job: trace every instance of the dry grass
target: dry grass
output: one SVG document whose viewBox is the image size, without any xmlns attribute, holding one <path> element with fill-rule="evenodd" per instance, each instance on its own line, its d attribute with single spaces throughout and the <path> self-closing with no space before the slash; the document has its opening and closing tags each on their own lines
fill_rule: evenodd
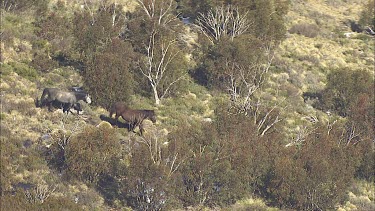
<svg viewBox="0 0 375 211">
<path fill-rule="evenodd" d="M 306 91 L 319 91 L 324 89 L 327 73 L 334 69 L 349 68 L 354 70 L 363 69 L 372 70 L 375 61 L 373 56 L 374 48 L 372 44 L 371 38 L 366 35 L 355 33 L 349 38 L 345 37 L 343 33 L 351 31 L 348 25 L 348 20 L 358 21 L 361 10 L 366 0 L 345 1 L 307 0 L 303 1 L 295 0 L 291 2 L 290 12 L 287 15 L 287 29 L 298 29 L 303 31 L 300 33 L 287 34 L 287 38 L 283 41 L 277 50 L 277 54 L 275 64 L 278 69 L 277 73 L 272 73 L 271 80 L 267 83 L 268 88 L 263 90 L 273 94 L 277 101 L 287 96 L 289 104 L 284 113 L 284 118 L 291 124 L 286 124 L 286 128 L 292 129 L 298 127 L 299 121 L 295 121 L 310 115 L 314 115 L 318 112 L 322 119 L 327 119 L 326 114 L 321 114 L 310 106 L 304 103 L 301 97 L 293 96 L 296 94 L 301 94 Z M 313 33 L 309 27 L 303 27 L 317 25 L 320 32 L 313 36 L 306 36 Z M 304 26 L 301 28 L 295 27 L 297 26 Z M 271 90 L 278 90 L 277 92 Z"/>
<path fill-rule="evenodd" d="M 244 211 L 256 210 L 259 211 L 277 211 L 280 209 L 269 207 L 267 206 L 263 200 L 254 198 L 249 198 L 247 199 L 246 199 L 239 201 L 235 204 L 226 209 L 222 209 L 225 211 L 229 210 Z"/>
<path fill-rule="evenodd" d="M 287 18 L 288 26 L 291 27 L 291 26 L 302 22 L 307 23 L 317 23 L 318 22 L 329 28 L 340 25 L 344 21 L 349 19 L 354 20 L 359 20 L 359 14 L 362 8 L 362 5 L 368 1 L 366 0 L 353 0 L 345 2 L 341 1 L 323 0 L 309 0 L 303 1 L 293 0 L 291 6 L 291 10 L 288 14 Z"/>
<path fill-rule="evenodd" d="M 362 181 L 355 181 L 350 189 L 350 190 L 349 194 L 348 192 L 349 200 L 343 205 L 338 206 L 337 210 L 340 211 L 362 210 L 375 210 L 375 187 L 374 183 L 370 182 Z"/>
<path fill-rule="evenodd" d="M 91 0 L 92 1 L 82 0 L 77 0 L 73 1 L 69 0 L 63 0 L 63 1 L 67 7 L 76 8 L 80 8 L 85 6 L 86 5 L 90 6 L 91 7 L 97 8 L 103 1 L 99 1 Z M 125 12 L 130 11 L 134 11 L 138 4 L 136 1 L 137 0 L 107 0 L 109 1 L 104 1 L 105 2 L 109 4 L 115 3 L 120 4 L 125 6 L 123 8 Z M 52 2 L 51 0 L 51 5 L 55 4 L 59 1 L 57 0 L 53 0 Z M 85 2 L 88 2 L 88 4 L 85 4 Z"/>
<path fill-rule="evenodd" d="M 287 39 L 283 42 L 277 52 L 279 72 L 271 74 L 271 79 L 264 91 L 263 98 L 276 102 L 284 98 L 287 107 L 283 111 L 284 122 L 290 137 L 299 132 L 304 125 L 311 125 L 305 117 L 314 116 L 320 121 L 330 121 L 325 113 L 316 110 L 303 102 L 303 98 L 298 96 L 305 90 L 320 90 L 324 88 L 325 82 L 325 76 L 331 69 L 347 67 L 354 69 L 372 69 L 374 61 L 373 53 L 374 49 L 373 45 L 369 46 L 363 39 L 357 39 L 357 34 L 349 39 L 339 35 L 349 30 L 345 23 L 348 20 L 358 20 L 361 4 L 367 0 L 338 1 L 328 0 L 309 0 L 301 1 L 293 0 L 291 10 L 287 15 L 288 29 L 297 24 L 315 24 L 321 28 L 317 36 L 308 37 L 296 34 L 288 35 Z M 30 140 L 36 143 L 44 133 L 61 130 L 61 122 L 71 125 L 77 121 L 88 124 L 97 124 L 101 122 L 99 118 L 100 114 L 108 115 L 108 111 L 102 108 L 88 108 L 83 116 L 63 116 L 61 109 L 51 113 L 46 109 L 36 108 L 34 104 L 35 97 L 39 97 L 43 88 L 47 86 L 62 87 L 82 84 L 81 78 L 75 70 L 56 69 L 38 79 L 40 87 L 12 72 L 2 77 L 0 86 L 2 107 L 1 114 L 1 127 L 9 129 L 11 136 Z M 213 116 L 213 103 L 216 98 L 199 90 L 196 92 L 187 94 L 180 99 L 169 99 L 158 110 L 158 118 L 163 122 L 163 126 L 179 121 L 178 117 L 198 122 Z M 374 208 L 374 184 L 358 182 L 353 187 L 349 196 L 349 201 L 338 209 L 345 210 L 365 210 Z M 17 61 L 21 58 L 30 58 L 30 43 L 15 39 L 9 48 L 1 42 L 2 57 L 7 61 Z M 79 184 L 75 186 L 66 187 L 54 194 L 67 193 L 71 196 L 80 195 L 86 202 L 88 207 L 90 203 L 103 207 L 103 200 L 95 191 Z M 237 203 L 230 208 L 236 210 L 277 210 L 266 206 L 263 201 L 250 198 Z M 51 173 L 44 171 L 23 171 L 14 176 L 20 181 L 26 181 L 30 178 L 42 180 Z M 117 0 L 118 3 L 122 2 L 126 5 L 124 9 L 128 11 L 133 11 L 137 4 L 135 0 Z M 152 105 L 151 101 L 143 99 L 132 100 L 132 104 L 136 106 Z M 191 45 L 195 45 L 195 37 L 187 36 L 183 38 Z M 64 2 L 75 7 L 84 0 Z M 161 130 L 159 123 L 157 127 Z"/>
</svg>

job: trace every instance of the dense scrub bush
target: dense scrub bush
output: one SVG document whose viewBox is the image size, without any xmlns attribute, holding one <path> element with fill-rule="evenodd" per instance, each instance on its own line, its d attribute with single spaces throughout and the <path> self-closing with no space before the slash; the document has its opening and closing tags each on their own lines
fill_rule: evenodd
<svg viewBox="0 0 375 211">
<path fill-rule="evenodd" d="M 1 13 L 2 22 L 1 35 L 2 42 L 4 43 L 4 46 L 9 47 L 13 42 L 13 38 L 15 37 L 19 37 L 20 35 L 20 31 L 11 26 L 13 26 L 15 24 L 20 24 L 18 23 L 22 22 L 22 18 L 19 16 L 12 14 Z"/>
<path fill-rule="evenodd" d="M 238 7 L 240 14 L 244 14 L 247 13 L 247 17 L 253 24 L 250 30 L 252 34 L 259 38 L 270 40 L 281 40 L 285 33 L 284 21 L 282 17 L 287 13 L 289 5 L 288 1 L 282 1 L 278 0 L 274 1 L 268 1 L 256 0 L 252 1 L 244 0 L 231 0 L 233 1 L 219 0 L 215 1 L 209 0 L 185 0 L 181 1 L 177 1 L 178 5 L 177 12 L 181 14 L 181 16 L 186 17 L 190 17 L 193 22 L 200 13 L 205 14 L 214 7 L 230 4 L 235 7 Z"/>
<path fill-rule="evenodd" d="M 178 196 L 184 206 L 203 206 L 212 206 L 230 204 L 236 200 L 242 192 L 240 191 L 234 192 L 235 189 L 240 188 L 240 184 L 230 164 L 229 159 L 228 149 L 225 143 L 225 140 L 221 140 L 217 131 L 213 127 L 203 126 L 203 131 L 192 131 L 198 134 L 192 134 L 184 141 L 187 141 L 187 148 L 190 149 L 185 162 L 181 167 L 178 180 L 179 184 Z"/>
<path fill-rule="evenodd" d="M 131 163 L 128 170 L 127 176 L 122 185 L 123 189 L 122 190 L 126 197 L 126 201 L 128 205 L 137 210 L 159 210 L 167 207 L 173 204 L 173 187 L 169 184 L 170 180 L 168 177 L 165 166 L 161 163 L 156 163 L 153 156 L 150 152 L 150 148 L 141 142 L 140 145 L 133 150 L 131 158 Z M 156 142 L 151 144 L 155 144 L 155 148 L 159 147 Z M 155 140 L 151 140 L 151 142 L 155 142 Z"/>
<path fill-rule="evenodd" d="M 284 39 L 285 32 L 285 28 L 282 16 L 287 12 L 288 3 L 277 1 L 243 1 L 240 0 L 231 2 L 235 9 L 233 12 L 235 14 L 239 13 L 245 24 L 249 23 L 251 26 L 232 38 L 231 33 L 225 34 L 218 39 L 213 35 L 215 42 L 207 44 L 204 39 L 199 40 L 203 54 L 198 55 L 196 59 L 199 59 L 198 66 L 195 71 L 193 71 L 198 81 L 201 81 L 211 87 L 218 86 L 226 90 L 231 86 L 231 82 L 235 81 L 235 85 L 238 90 L 246 89 L 240 82 L 246 80 L 245 84 L 254 83 L 251 81 L 260 81 L 261 76 L 257 75 L 257 71 L 261 69 L 260 67 L 270 62 L 271 57 L 274 48 L 280 41 Z M 203 18 L 207 13 L 201 14 Z M 212 34 L 212 32 L 206 32 L 206 34 Z M 208 80 L 202 81 L 202 77 Z M 239 75 L 244 76 L 243 80 Z M 225 28 L 230 32 L 230 28 Z M 219 22 L 222 20 L 213 20 Z M 252 48 L 252 51 L 247 50 Z"/>
<path fill-rule="evenodd" d="M 302 24 L 297 24 L 292 26 L 289 30 L 289 33 L 294 34 L 298 34 L 311 38 L 313 38 L 319 35 L 319 28 L 316 24 L 312 24 L 300 23 Z"/>
<path fill-rule="evenodd" d="M 277 158 L 273 176 L 270 184 L 274 184 L 268 190 L 271 198 L 280 206 L 300 210 L 333 209 L 336 204 L 342 202 L 345 198 L 345 192 L 350 185 L 352 180 L 357 162 L 357 158 L 354 155 L 355 148 L 347 147 L 338 144 L 338 137 L 341 130 L 328 132 L 326 128 L 320 128 L 307 137 L 303 145 L 299 148 L 288 148 L 285 155 Z"/>
<path fill-rule="evenodd" d="M 271 203 L 280 207 L 296 209 L 330 209 L 345 199 L 345 194 L 362 159 L 367 156 L 360 155 L 366 145 L 364 141 L 354 145 L 346 145 L 341 125 L 329 131 L 323 126 L 308 136 L 302 145 L 287 148 L 279 142 L 282 138 L 274 132 L 267 133 L 263 136 L 259 136 L 256 127 L 251 119 L 242 115 L 233 115 L 224 110 L 216 113 L 217 117 L 215 122 L 196 127 L 181 126 L 168 137 L 168 147 L 160 147 L 158 152 L 151 150 L 158 148 L 154 145 L 157 138 L 152 142 L 142 143 L 133 150 L 126 182 L 123 187 L 127 194 L 126 201 L 134 208 L 147 209 L 151 206 L 155 209 L 181 204 L 185 207 L 192 206 L 229 206 L 245 196 L 253 195 L 264 197 Z M 171 174 L 171 163 L 175 163 L 177 167 Z"/>
<path fill-rule="evenodd" d="M 282 138 L 274 132 L 267 133 L 263 136 L 259 136 L 253 122 L 248 117 L 230 114 L 224 111 L 221 113 L 215 113 L 219 116 L 213 124 L 204 125 L 199 129 L 181 127 L 178 131 L 170 136 L 170 140 L 184 140 L 183 143 L 176 141 L 175 143 L 181 147 L 184 159 L 178 170 L 173 176 L 173 183 L 176 188 L 175 195 L 184 206 L 227 206 L 234 203 L 240 198 L 252 194 L 266 198 L 269 202 L 280 207 L 296 209 L 330 209 L 345 199 L 345 192 L 350 185 L 357 168 L 361 161 L 366 155 L 360 155 L 367 143 L 363 142 L 353 145 L 347 145 L 343 139 L 348 136 L 343 136 L 342 125 L 336 127 L 330 131 L 323 125 L 308 136 L 302 145 L 286 148 L 279 142 Z M 345 135 L 351 131 L 344 131 Z"/>
<path fill-rule="evenodd" d="M 75 49 L 79 52 L 81 61 L 85 63 L 90 61 L 96 52 L 100 52 L 104 48 L 111 44 L 112 39 L 116 39 L 121 33 L 124 22 L 123 18 L 112 19 L 113 10 L 116 10 L 116 14 L 120 15 L 124 15 L 120 7 L 116 7 L 103 4 L 102 7 L 95 11 L 91 14 L 89 10 L 83 10 L 85 11 L 75 13 L 73 19 L 73 34 L 75 41 Z"/>
<path fill-rule="evenodd" d="M 356 177 L 360 179 L 364 179 L 368 181 L 374 181 L 375 177 L 375 168 L 374 170 L 375 162 L 375 148 L 374 144 L 371 140 L 367 138 L 363 140 L 358 145 L 358 149 L 359 148 L 356 152 L 359 160 L 359 164 L 356 170 L 355 175 Z M 370 131 L 370 136 L 372 133 L 372 137 L 374 137 L 374 131 Z"/>
<path fill-rule="evenodd" d="M 45 11 L 47 8 L 49 0 L 4 0 L 0 2 L 3 10 L 4 9 L 6 11 L 10 11 L 16 13 L 22 12 L 23 11 L 28 10 L 31 8 L 35 8 L 42 11 Z"/>
<path fill-rule="evenodd" d="M 361 24 L 363 28 L 366 28 L 368 26 L 372 28 L 373 31 L 375 28 L 375 20 L 374 16 L 375 10 L 374 8 L 375 2 L 374 0 L 368 0 L 366 4 L 363 5 L 363 9 L 360 16 L 359 24 Z"/>
<path fill-rule="evenodd" d="M 359 70 L 344 69 L 340 70 L 334 70 L 328 74 L 327 79 L 327 83 L 326 88 L 322 91 L 323 101 L 323 106 L 325 109 L 333 111 L 342 116 L 355 115 L 354 109 L 356 108 L 357 103 L 364 103 L 366 104 L 357 109 L 365 109 L 363 114 L 365 118 L 368 122 L 373 115 L 369 113 L 369 109 L 374 107 L 374 104 L 366 99 L 373 99 L 374 95 L 373 89 L 374 81 L 373 77 L 369 71 L 365 70 Z M 357 120 L 361 120 L 358 117 Z"/>
<path fill-rule="evenodd" d="M 108 174 L 109 175 L 113 174 L 113 170 L 119 158 L 121 149 L 114 129 L 110 127 L 100 127 L 88 126 L 80 133 L 72 137 L 66 147 L 65 154 L 66 158 L 67 174 L 73 178 L 77 178 L 90 183 L 95 183 L 99 180 L 100 176 Z"/>
<path fill-rule="evenodd" d="M 69 55 L 73 43 L 72 29 L 73 28 L 71 18 L 65 14 L 66 9 L 63 3 L 57 5 L 54 10 L 44 16 L 39 18 L 35 25 L 37 27 L 36 34 L 38 38 L 43 39 L 49 42 L 52 53 L 54 55 L 62 54 L 63 55 Z"/>
<path fill-rule="evenodd" d="M 135 84 L 133 79 L 133 75 L 130 71 L 133 65 L 131 61 L 133 54 L 131 45 L 118 39 L 113 39 L 104 52 L 98 53 L 95 54 L 93 59 L 88 63 L 84 75 L 84 79 L 87 87 L 93 97 L 93 102 L 97 105 L 108 108 L 115 102 L 121 101 L 125 102 L 129 101 L 130 96 L 133 92 Z"/>
<path fill-rule="evenodd" d="M 50 58 L 48 56 L 45 52 L 41 53 L 40 51 L 39 53 L 35 53 L 33 56 L 33 58 L 30 64 L 32 67 L 42 72 L 49 72 L 58 67 L 58 63 Z"/>
<path fill-rule="evenodd" d="M 34 26 L 36 27 L 35 32 L 37 39 L 33 40 L 33 53 L 34 51 L 33 59 L 31 65 L 35 68 L 43 72 L 47 72 L 57 67 L 60 61 L 58 60 L 66 60 L 67 57 L 71 57 L 74 52 L 72 48 L 73 43 L 72 28 L 73 28 L 71 19 L 64 13 L 66 10 L 63 3 L 62 5 L 60 1 L 54 9 L 54 10 L 43 16 L 41 16 L 35 21 Z"/>
<path fill-rule="evenodd" d="M 199 82 L 201 81 L 203 85 L 207 85 L 209 87 L 214 87 L 226 90 L 230 84 L 228 84 L 231 79 L 230 76 L 236 76 L 240 74 L 240 71 L 243 71 L 245 79 L 249 79 L 255 71 L 251 66 L 251 65 L 261 61 L 262 43 L 258 40 L 251 36 L 246 35 L 242 35 L 231 41 L 227 37 L 220 40 L 214 45 L 208 46 L 204 55 L 200 62 L 202 62 L 194 72 L 193 77 Z M 249 53 L 248 49 L 255 49 Z M 203 81 L 203 79 L 207 79 L 207 81 Z"/>
<path fill-rule="evenodd" d="M 264 179 L 273 165 L 273 161 L 277 156 L 277 152 L 281 145 L 269 137 L 273 135 L 263 137 L 263 138 L 258 137 L 256 128 L 253 123 L 249 118 L 239 115 L 232 115 L 224 111 L 217 113 L 219 117 L 215 123 L 203 125 L 200 129 L 191 128 L 187 129 L 182 127 L 170 136 L 170 140 L 176 140 L 176 145 L 183 145 L 184 160 L 175 176 L 174 181 L 176 184 L 176 195 L 184 206 L 228 206 L 244 196 L 260 192 L 265 186 Z"/>
<path fill-rule="evenodd" d="M 127 101 L 133 92 L 134 80 L 131 71 L 135 64 L 134 59 L 135 55 L 132 46 L 126 41 L 119 39 L 120 34 L 124 23 L 122 18 L 112 20 L 112 12 L 115 8 L 116 14 L 123 15 L 120 8 L 116 8 L 113 6 L 103 7 L 91 15 L 87 10 L 82 13 L 76 13 L 73 20 L 75 27 L 73 31 L 76 43 L 75 46 L 80 55 L 80 59 L 83 63 L 85 67 L 83 72 L 83 76 L 86 86 L 93 97 L 93 102 L 97 105 L 107 108 L 115 101 Z"/>
<path fill-rule="evenodd" d="M 374 101 L 369 99 L 374 99 L 374 79 L 371 73 L 366 70 L 356 70 L 344 69 L 342 70 L 335 70 L 328 74 L 327 85 L 322 92 L 322 99 L 319 106 L 325 110 L 330 110 L 338 114 L 347 118 L 347 122 L 342 126 L 345 133 L 345 143 L 348 145 L 353 144 L 357 146 L 356 151 L 359 165 L 356 169 L 356 176 L 362 178 L 370 180 L 374 179 L 374 171 L 373 167 L 374 163 L 374 155 L 375 155 L 373 139 L 375 133 L 373 125 L 374 117 Z M 343 139 L 342 137 L 338 136 L 337 139 Z"/>
<path fill-rule="evenodd" d="M 122 34 L 122 38 L 129 41 L 132 45 L 134 50 L 138 55 L 136 59 L 137 65 L 134 71 L 134 78 L 138 85 L 137 93 L 152 96 L 157 104 L 163 99 L 171 96 L 175 96 L 185 91 L 184 88 L 186 85 L 184 78 L 187 72 L 188 66 L 188 60 L 186 57 L 186 42 L 181 38 L 185 28 L 179 20 L 175 18 L 174 1 L 142 1 L 145 6 L 139 8 L 129 15 L 129 20 L 126 24 L 126 28 Z"/>
</svg>

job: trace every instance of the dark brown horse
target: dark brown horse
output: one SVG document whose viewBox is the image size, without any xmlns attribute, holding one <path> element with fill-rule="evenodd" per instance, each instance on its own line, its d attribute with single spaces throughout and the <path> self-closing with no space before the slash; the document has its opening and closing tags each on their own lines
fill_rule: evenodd
<svg viewBox="0 0 375 211">
<path fill-rule="evenodd" d="M 125 103 L 121 102 L 116 102 L 111 107 L 109 116 L 112 118 L 113 114 L 115 114 L 116 124 L 118 124 L 118 118 L 121 116 L 129 125 L 129 131 L 133 131 L 134 133 L 134 130 L 138 125 L 140 130 L 140 134 L 142 135 L 144 130 L 142 125 L 143 121 L 143 120 L 148 119 L 152 121 L 154 124 L 156 121 L 156 116 L 154 110 L 134 110 L 129 108 Z"/>
</svg>

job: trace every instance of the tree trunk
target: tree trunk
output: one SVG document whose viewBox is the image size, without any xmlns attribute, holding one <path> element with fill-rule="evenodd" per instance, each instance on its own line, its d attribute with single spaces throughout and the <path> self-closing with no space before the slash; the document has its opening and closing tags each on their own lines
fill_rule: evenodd
<svg viewBox="0 0 375 211">
<path fill-rule="evenodd" d="M 160 105 L 160 99 L 158 95 L 158 93 L 156 88 L 157 87 L 152 85 L 152 87 L 154 95 L 155 103 L 156 105 Z"/>
</svg>

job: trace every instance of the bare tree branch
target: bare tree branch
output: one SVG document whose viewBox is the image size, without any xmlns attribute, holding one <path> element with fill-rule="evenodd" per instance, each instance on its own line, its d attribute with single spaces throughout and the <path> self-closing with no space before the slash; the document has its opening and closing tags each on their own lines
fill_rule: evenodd
<svg viewBox="0 0 375 211">
<path fill-rule="evenodd" d="M 245 33 L 251 25 L 246 17 L 247 13 L 241 15 L 238 9 L 239 8 L 230 5 L 226 6 L 217 7 L 213 10 L 211 10 L 206 14 L 200 13 L 196 21 L 197 23 L 195 26 L 213 43 L 218 41 L 225 36 L 229 36 L 231 40 L 240 35 Z"/>
<path fill-rule="evenodd" d="M 348 125 L 344 128 L 340 137 L 341 137 L 338 144 L 341 145 L 342 143 L 346 145 L 344 146 L 348 146 L 351 144 L 355 145 L 356 144 L 360 142 L 361 140 L 360 138 L 361 132 L 358 132 L 356 126 L 353 124 L 349 124 L 351 125 Z"/>
<path fill-rule="evenodd" d="M 176 39 L 164 40 L 162 38 L 158 46 L 156 43 L 156 39 L 155 37 L 158 32 L 154 31 L 150 35 L 148 44 L 145 48 L 147 53 L 144 64 L 144 67 L 140 67 L 141 72 L 148 80 L 152 88 L 156 105 L 159 105 L 161 100 L 164 98 L 174 84 L 184 78 L 185 74 L 178 77 L 168 84 L 167 87 L 160 91 L 159 87 L 162 81 L 165 80 L 165 76 L 170 64 L 175 58 L 179 54 L 180 50 L 174 51 L 172 49 L 176 44 Z"/>
<path fill-rule="evenodd" d="M 257 104 L 252 105 L 253 97 L 255 92 L 260 89 L 264 82 L 265 76 L 268 72 L 274 58 L 274 54 L 272 51 L 270 46 L 263 47 L 265 54 L 266 58 L 265 63 L 258 63 L 254 62 L 247 67 L 243 67 L 235 62 L 226 61 L 227 77 L 228 75 L 227 89 L 229 93 L 231 102 L 231 106 L 240 112 L 247 114 L 250 109 L 254 106 L 257 106 Z"/>
<path fill-rule="evenodd" d="M 291 142 L 284 146 L 288 147 L 291 146 L 298 145 L 304 142 L 308 136 L 312 134 L 312 133 L 318 129 L 318 127 L 310 128 L 306 127 L 308 126 L 304 126 L 300 128 L 299 128 L 295 137 Z"/>
<path fill-rule="evenodd" d="M 45 200 L 56 190 L 56 186 L 50 187 L 49 185 L 45 184 L 37 184 L 37 186 L 32 190 L 27 190 L 25 193 L 26 199 L 31 203 L 44 203 Z"/>
<path fill-rule="evenodd" d="M 173 5 L 173 0 L 137 0 L 137 1 L 142 8 L 146 14 L 150 19 L 154 19 L 157 18 L 157 23 L 160 25 L 167 25 L 172 21 L 177 19 L 177 17 L 176 16 L 171 14 L 171 10 Z"/>
</svg>

